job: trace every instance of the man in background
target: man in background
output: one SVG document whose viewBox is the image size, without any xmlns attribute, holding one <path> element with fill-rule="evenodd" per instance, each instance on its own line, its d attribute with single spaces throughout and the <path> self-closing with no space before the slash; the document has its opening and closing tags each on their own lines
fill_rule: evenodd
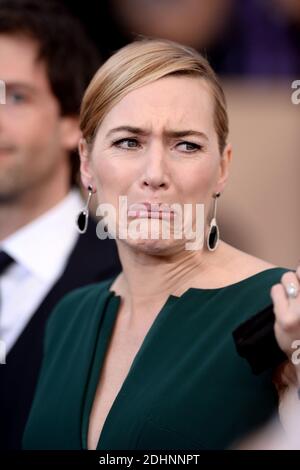
<svg viewBox="0 0 300 470">
<path fill-rule="evenodd" d="M 0 449 L 19 449 L 24 428 L 31 405 L 42 360 L 45 325 L 51 311 L 60 298 L 70 290 L 88 283 L 100 281 L 116 274 L 120 269 L 115 242 L 111 240 L 99 240 L 96 235 L 96 222 L 90 219 L 87 232 L 79 237 L 74 220 L 84 204 L 76 184 L 78 160 L 74 152 L 80 136 L 78 116 L 82 94 L 99 65 L 97 55 L 78 22 L 59 4 L 52 1 L 26 0 L 0 0 L 0 79 L 6 83 L 6 103 L 0 105 L 0 339 L 6 350 L 6 364 L 0 364 Z"/>
</svg>

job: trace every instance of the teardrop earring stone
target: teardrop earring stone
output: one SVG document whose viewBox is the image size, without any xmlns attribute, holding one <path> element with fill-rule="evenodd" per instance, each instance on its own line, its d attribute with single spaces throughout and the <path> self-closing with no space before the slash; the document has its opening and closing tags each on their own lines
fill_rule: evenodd
<svg viewBox="0 0 300 470">
<path fill-rule="evenodd" d="M 210 229 L 208 240 L 208 245 L 209 249 L 213 251 L 215 249 L 219 239 L 219 230 L 217 225 L 215 223 Z"/>
<path fill-rule="evenodd" d="M 88 220 L 88 211 L 84 209 L 78 214 L 77 221 L 77 226 L 80 233 L 85 233 L 87 228 Z"/>
</svg>

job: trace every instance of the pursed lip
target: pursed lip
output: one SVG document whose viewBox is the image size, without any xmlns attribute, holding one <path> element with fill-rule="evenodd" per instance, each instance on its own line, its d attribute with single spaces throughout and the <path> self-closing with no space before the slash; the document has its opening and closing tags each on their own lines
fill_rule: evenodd
<svg viewBox="0 0 300 470">
<path fill-rule="evenodd" d="M 171 209 L 167 203 L 157 202 L 146 202 L 134 203 L 129 206 L 128 213 L 128 217 L 134 217 L 164 219 L 172 219 L 174 216 L 174 210 Z"/>
<path fill-rule="evenodd" d="M 0 153 L 8 153 L 12 152 L 13 148 L 11 146 L 1 145 L 0 143 Z"/>
</svg>

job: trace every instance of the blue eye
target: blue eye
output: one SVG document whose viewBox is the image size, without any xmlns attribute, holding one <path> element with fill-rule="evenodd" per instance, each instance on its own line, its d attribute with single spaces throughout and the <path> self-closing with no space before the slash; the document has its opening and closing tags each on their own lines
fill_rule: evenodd
<svg viewBox="0 0 300 470">
<path fill-rule="evenodd" d="M 125 149 L 133 149 L 139 147 L 140 144 L 139 143 L 136 138 L 123 138 L 113 143 L 114 146 Z"/>
<path fill-rule="evenodd" d="M 24 94 L 16 92 L 10 92 L 12 93 L 8 93 L 7 99 L 7 103 L 8 102 L 12 104 L 21 104 L 26 101 L 26 98 Z"/>
<path fill-rule="evenodd" d="M 183 142 L 179 142 L 181 143 L 177 144 L 177 147 L 181 146 L 181 151 L 182 149 L 184 152 L 191 153 L 204 149 L 203 148 L 203 146 L 195 143 L 185 141 Z M 183 147 L 182 146 L 185 146 L 185 148 Z"/>
</svg>

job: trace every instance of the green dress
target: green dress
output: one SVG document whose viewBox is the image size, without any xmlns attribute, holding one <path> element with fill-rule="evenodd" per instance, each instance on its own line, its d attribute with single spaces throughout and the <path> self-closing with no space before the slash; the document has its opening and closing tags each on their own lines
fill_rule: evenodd
<svg viewBox="0 0 300 470">
<path fill-rule="evenodd" d="M 267 371 L 258 376 L 253 375 L 247 361 L 237 354 L 231 332 L 242 322 L 267 306 L 271 304 L 270 287 L 279 281 L 286 268 L 271 268 L 225 288 L 207 289 L 190 288 L 179 297 L 170 296 L 155 319 L 134 359 L 126 378 L 106 418 L 97 446 L 97 450 L 130 450 L 134 449 L 151 450 L 180 450 L 223 449 L 267 420 L 277 410 L 277 395 L 271 379 L 272 371 Z M 59 303 L 48 322 L 43 363 L 33 404 L 23 438 L 23 449 L 87 449 L 87 438 L 89 417 L 105 354 L 119 307 L 120 297 L 109 290 L 113 280 L 78 289 L 69 294 Z"/>
</svg>

